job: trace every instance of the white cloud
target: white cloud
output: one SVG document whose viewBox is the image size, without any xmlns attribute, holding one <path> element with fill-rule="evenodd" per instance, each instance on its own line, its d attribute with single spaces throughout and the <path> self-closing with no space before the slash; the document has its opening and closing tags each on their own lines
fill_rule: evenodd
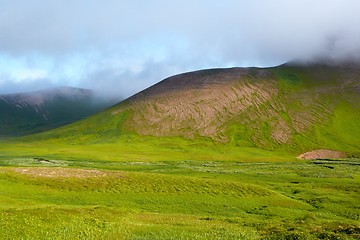
<svg viewBox="0 0 360 240">
<path fill-rule="evenodd" d="M 320 56 L 325 56 L 335 59 L 352 57 L 360 60 L 360 13 L 360 0 L 255 0 L 251 1 L 239 0 L 210 1 L 202 0 L 193 1 L 187 0 L 180 1 L 164 0 L 145 1 L 137 0 L 76 1 L 64 0 L 45 1 L 41 0 L 24 1 L 18 0 L 1 0 L 0 5 L 0 73 L 2 81 L 14 87 L 15 92 L 18 88 L 10 83 L 15 76 L 16 81 L 32 81 L 36 84 L 40 78 L 49 85 L 68 85 L 84 87 L 95 87 L 125 95 L 130 94 L 156 82 L 169 75 L 200 68 L 238 66 L 267 66 L 279 64 L 296 58 L 309 59 Z"/>
<path fill-rule="evenodd" d="M 48 77 L 48 74 L 46 70 L 38 69 L 23 69 L 14 73 L 14 82 L 29 82 L 36 81 L 40 79 L 44 79 Z"/>
</svg>

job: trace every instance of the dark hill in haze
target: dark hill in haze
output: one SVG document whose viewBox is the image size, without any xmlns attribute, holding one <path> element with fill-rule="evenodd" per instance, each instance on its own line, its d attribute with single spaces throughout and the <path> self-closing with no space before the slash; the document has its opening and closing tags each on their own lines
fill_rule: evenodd
<svg viewBox="0 0 360 240">
<path fill-rule="evenodd" d="M 33 133 L 46 130 L 76 121 L 82 118 L 95 113 L 111 105 L 111 101 L 97 99 L 91 90 L 66 87 L 61 87 L 52 89 L 34 92 L 26 93 L 8 94 L 0 95 L 0 136 L 13 136 Z"/>
</svg>

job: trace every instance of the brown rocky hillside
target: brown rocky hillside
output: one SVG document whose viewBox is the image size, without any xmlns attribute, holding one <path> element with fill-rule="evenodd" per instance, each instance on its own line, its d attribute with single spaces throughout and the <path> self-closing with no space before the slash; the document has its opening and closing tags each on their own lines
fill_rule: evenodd
<svg viewBox="0 0 360 240">
<path fill-rule="evenodd" d="M 239 68 L 206 70 L 182 74 L 166 79 L 151 87 L 131 97 L 111 110 L 114 117 L 124 111 L 129 112 L 122 128 L 145 135 L 164 136 L 181 136 L 192 138 L 198 136 L 209 137 L 217 141 L 227 142 L 232 140 L 247 144 L 268 147 L 275 147 L 282 144 L 291 145 L 295 143 L 297 136 L 311 141 L 318 142 L 317 136 L 310 136 L 315 134 L 314 129 L 325 124 L 331 125 L 336 114 L 342 107 L 355 109 L 354 113 L 359 114 L 360 96 L 360 71 L 358 66 L 329 66 L 325 65 L 307 66 L 292 66 L 286 65 L 275 68 L 262 69 L 258 68 Z"/>
</svg>

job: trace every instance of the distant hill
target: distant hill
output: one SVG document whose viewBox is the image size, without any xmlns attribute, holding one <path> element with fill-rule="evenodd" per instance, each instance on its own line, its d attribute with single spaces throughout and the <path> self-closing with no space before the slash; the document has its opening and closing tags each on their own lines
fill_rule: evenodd
<svg viewBox="0 0 360 240">
<path fill-rule="evenodd" d="M 283 149 L 289 151 L 309 150 L 318 148 L 322 148 L 355 152 L 360 151 L 360 66 L 355 64 L 321 64 L 301 65 L 293 63 L 271 68 L 237 68 L 204 70 L 177 75 L 166 79 L 104 111 L 80 122 L 51 132 L 51 136 L 70 138 L 81 135 L 88 141 L 100 138 L 107 139 L 120 137 L 130 133 L 134 133 L 142 135 L 183 137 L 190 139 L 205 138 L 215 142 L 243 146 L 253 146 L 269 149 Z M 43 133 L 42 137 L 50 136 Z"/>
<path fill-rule="evenodd" d="M 109 106 L 113 102 L 106 100 L 97 99 L 91 90 L 66 87 L 61 87 L 52 89 L 34 92 L 25 93 L 9 94 L 0 95 L 0 136 L 16 136 L 39 132 L 73 122 L 104 109 Z"/>
</svg>

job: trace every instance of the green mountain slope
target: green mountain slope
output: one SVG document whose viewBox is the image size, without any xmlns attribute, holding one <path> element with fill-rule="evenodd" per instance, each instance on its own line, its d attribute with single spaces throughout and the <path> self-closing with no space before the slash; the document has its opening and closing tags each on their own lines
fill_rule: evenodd
<svg viewBox="0 0 360 240">
<path fill-rule="evenodd" d="M 329 65 L 310 65 L 306 66 L 287 64 L 273 68 L 238 68 L 205 70 L 177 75 L 166 79 L 151 87 L 100 113 L 79 122 L 33 137 L 37 138 L 56 138 L 76 142 L 89 142 L 114 141 L 135 135 L 142 136 L 181 137 L 195 142 L 199 139 L 206 139 L 223 144 L 230 144 L 234 146 L 255 147 L 298 152 L 318 148 L 325 148 L 356 153 L 360 151 L 360 101 L 360 66 L 355 64 Z"/>
<path fill-rule="evenodd" d="M 12 136 L 21 135 L 38 132 L 50 129 L 73 122 L 102 110 L 107 106 L 110 106 L 111 102 L 107 100 L 98 100 L 90 90 L 64 87 L 36 92 L 0 95 L 0 136 Z"/>
</svg>

